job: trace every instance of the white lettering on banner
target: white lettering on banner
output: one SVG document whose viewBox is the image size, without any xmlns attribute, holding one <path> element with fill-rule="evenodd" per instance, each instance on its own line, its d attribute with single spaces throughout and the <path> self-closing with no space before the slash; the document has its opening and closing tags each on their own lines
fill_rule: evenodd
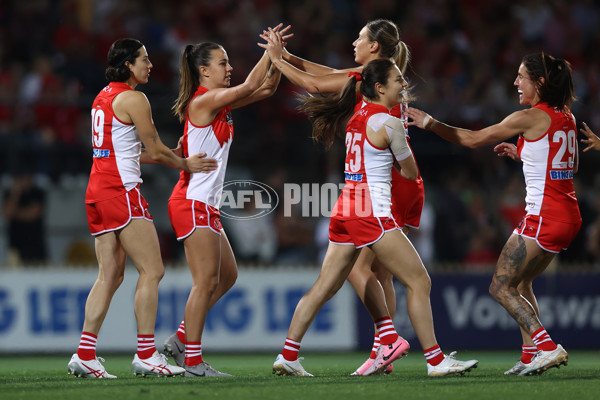
<svg viewBox="0 0 600 400">
<path fill-rule="evenodd" d="M 479 294 L 476 286 L 470 286 L 460 290 L 453 286 L 447 286 L 442 289 L 442 294 L 451 326 L 457 329 L 464 329 L 473 326 L 482 330 L 500 329 L 507 330 L 516 328 L 517 324 L 501 305 L 496 302 L 486 293 Z M 544 326 L 549 329 L 556 327 L 563 329 L 600 329 L 600 296 L 590 297 L 592 296 L 579 297 L 574 295 L 567 298 L 560 296 L 538 296 L 538 303 Z"/>
<path fill-rule="evenodd" d="M 543 318 L 544 325 L 550 327 L 554 326 L 562 328 L 575 328 L 582 329 L 588 327 L 600 329 L 600 297 L 591 297 L 587 296 L 582 298 L 572 296 L 568 298 L 560 297 L 555 299 L 543 298 L 537 301 Z M 556 308 L 555 314 L 551 311 Z"/>
<path fill-rule="evenodd" d="M 55 270 L 51 271 L 23 271 L 3 273 L 0 289 L 0 352 L 16 352 L 75 351 L 80 338 L 87 295 L 97 275 L 96 270 Z M 294 271 L 241 271 L 237 283 L 209 312 L 203 337 L 203 345 L 212 350 L 280 350 L 283 345 L 297 302 L 312 285 L 319 271 L 307 269 Z M 326 349 L 347 350 L 356 347 L 357 338 L 353 293 L 347 284 L 333 299 L 327 302 L 312 324 L 303 341 L 303 349 L 312 350 Z M 100 334 L 99 351 L 135 351 L 136 327 L 132 304 L 138 273 L 127 267 L 124 281 L 115 295 Z M 181 321 L 190 287 L 188 268 L 168 271 L 160 285 L 156 331 L 156 343 L 160 343 L 175 331 Z"/>
<path fill-rule="evenodd" d="M 483 296 L 478 296 L 476 287 L 472 286 L 464 289 L 461 296 L 458 289 L 452 286 L 446 286 L 442 292 L 442 296 L 445 301 L 451 325 L 457 329 L 463 329 L 467 327 L 471 324 L 480 329 L 490 329 L 494 327 L 500 327 L 503 329 L 512 329 L 518 326 L 516 323 L 504 309 L 490 297 L 487 293 Z"/>
</svg>

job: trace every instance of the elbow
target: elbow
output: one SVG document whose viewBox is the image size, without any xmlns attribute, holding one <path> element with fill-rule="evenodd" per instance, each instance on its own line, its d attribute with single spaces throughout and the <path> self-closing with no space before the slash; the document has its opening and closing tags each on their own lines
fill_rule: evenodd
<svg viewBox="0 0 600 400">
<path fill-rule="evenodd" d="M 462 143 L 462 145 L 466 147 L 471 149 L 475 149 L 481 147 L 484 143 L 479 142 L 475 140 L 468 140 Z"/>
<path fill-rule="evenodd" d="M 419 173 L 415 163 L 413 161 L 412 165 L 407 165 L 401 166 L 401 167 L 399 171 L 401 175 L 402 176 L 407 179 L 415 181 L 418 177 Z"/>
<path fill-rule="evenodd" d="M 316 95 L 320 93 L 317 87 L 316 86 L 308 85 L 302 85 L 302 88 L 307 92 L 312 95 Z"/>
<path fill-rule="evenodd" d="M 163 156 L 160 152 L 154 151 L 153 152 L 149 152 L 148 155 L 150 159 L 153 163 L 159 163 L 163 160 Z"/>
<path fill-rule="evenodd" d="M 300 86 L 306 91 L 311 94 L 315 95 L 321 93 L 316 82 L 314 80 L 310 79 L 306 79 L 302 81 Z"/>
<path fill-rule="evenodd" d="M 410 180 L 411 180 L 415 181 L 418 177 L 418 172 L 415 168 L 414 170 L 406 171 L 404 177 Z"/>
<path fill-rule="evenodd" d="M 271 97 L 275 92 L 277 88 L 277 86 L 275 85 L 267 85 L 264 89 L 262 95 L 263 98 Z"/>
</svg>

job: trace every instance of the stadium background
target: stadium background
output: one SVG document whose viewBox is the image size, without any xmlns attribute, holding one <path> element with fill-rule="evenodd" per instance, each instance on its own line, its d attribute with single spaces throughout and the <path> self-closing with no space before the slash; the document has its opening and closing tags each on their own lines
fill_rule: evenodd
<svg viewBox="0 0 600 400">
<path fill-rule="evenodd" d="M 159 134 L 166 144 L 174 147 L 183 129 L 169 110 L 177 93 L 179 53 L 185 44 L 208 40 L 223 44 L 234 68 L 232 85 L 241 82 L 263 51 L 255 44 L 262 29 L 284 21 L 295 34 L 287 46 L 293 54 L 334 67 L 354 66 L 351 44 L 366 21 L 384 17 L 396 22 L 413 55 L 407 75 L 417 97 L 415 104 L 445 122 L 476 129 L 497 122 L 520 106 L 513 83 L 522 55 L 542 50 L 571 61 L 578 100 L 572 108 L 576 118 L 600 133 L 600 6 L 597 1 L 437 1 L 335 1 L 256 1 L 64 0 L 6 0 L 0 6 L 0 185 L 8 192 L 16 175 L 30 174 L 44 193 L 45 262 L 27 265 L 9 247 L 6 216 L 0 219 L 0 352 L 25 351 L 18 344 L 34 338 L 42 347 L 60 351 L 75 347 L 81 324 L 81 304 L 96 274 L 92 240 L 87 230 L 83 197 L 91 163 L 89 108 L 94 97 L 105 84 L 104 69 L 109 44 L 119 37 L 136 37 L 144 43 L 154 65 L 149 83 L 138 87 L 150 100 Z M 411 142 L 425 182 L 426 205 L 420 230 L 410 235 L 434 279 L 432 299 L 441 343 L 461 347 L 518 347 L 520 337 L 505 312 L 487 296 L 487 284 L 498 253 L 524 209 L 524 187 L 520 165 L 494 156 L 491 146 L 473 151 L 451 145 L 432 135 L 411 128 Z M 293 216 L 284 216 L 281 209 L 252 223 L 224 220 L 243 274 L 228 300 L 232 318 L 223 305 L 208 332 L 208 340 L 230 334 L 233 344 L 250 335 L 257 348 L 279 348 L 296 299 L 313 283 L 326 241 L 326 218 L 304 218 L 297 209 Z M 343 143 L 326 152 L 310 140 L 310 124 L 294 110 L 297 89 L 284 78 L 274 97 L 233 112 L 236 133 L 226 180 L 249 179 L 265 183 L 281 192 L 285 183 L 337 183 L 342 181 Z M 558 257 L 538 286 L 546 326 L 568 347 L 591 347 L 600 330 L 599 260 L 600 250 L 600 206 L 599 153 L 581 153 L 580 170 L 575 179 L 584 225 L 571 247 Z M 161 166 L 143 166 L 144 190 L 161 239 L 161 248 L 168 271 L 162 285 L 157 336 L 169 334 L 181 317 L 188 281 L 182 246 L 175 241 L 167 218 L 166 203 L 178 173 Z M 336 343 L 343 348 L 370 346 L 370 322 L 347 287 L 321 318 L 323 334 L 312 328 L 307 347 L 322 348 Z M 127 325 L 133 339 L 131 286 L 122 288 L 102 333 Z M 274 304 L 281 308 L 280 320 L 244 325 L 252 315 L 268 315 Z M 398 325 L 409 331 L 400 289 Z M 108 349 L 121 350 L 115 340 L 107 339 Z M 340 332 L 350 331 L 347 341 L 339 341 Z"/>
</svg>

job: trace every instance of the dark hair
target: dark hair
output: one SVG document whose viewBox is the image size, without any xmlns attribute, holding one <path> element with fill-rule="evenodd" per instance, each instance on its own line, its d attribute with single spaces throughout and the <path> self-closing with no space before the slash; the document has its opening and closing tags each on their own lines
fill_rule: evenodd
<svg viewBox="0 0 600 400">
<path fill-rule="evenodd" d="M 194 45 L 186 45 L 182 53 L 180 68 L 180 75 L 179 92 L 178 97 L 172 108 L 174 114 L 178 117 L 181 122 L 185 120 L 187 107 L 195 92 L 200 84 L 199 66 L 207 66 L 211 63 L 212 56 L 211 51 L 224 48 L 220 45 L 213 42 L 205 42 Z"/>
<path fill-rule="evenodd" d="M 307 115 L 313 126 L 312 136 L 314 140 L 328 148 L 332 145 L 336 135 L 341 135 L 344 125 L 353 113 L 357 98 L 356 91 L 357 76 L 352 76 L 339 94 L 332 94 L 318 97 L 304 96 L 299 97 L 301 103 L 297 108 Z M 363 69 L 361 76 L 362 80 L 360 87 L 360 93 L 365 99 L 376 100 L 380 97 L 375 88 L 376 82 L 386 86 L 389 79 L 391 69 L 397 65 L 387 57 L 370 61 Z"/>
<path fill-rule="evenodd" d="M 135 63 L 135 59 L 141 54 L 139 50 L 143 45 L 139 40 L 130 38 L 116 40 L 110 47 L 107 58 L 108 62 L 108 66 L 105 71 L 105 77 L 110 82 L 123 82 L 130 78 L 131 73 L 129 69 L 125 64 L 126 60 Z"/>
<path fill-rule="evenodd" d="M 547 103 L 551 106 L 562 110 L 566 107 L 568 107 L 577 99 L 575 95 L 571 73 L 572 71 L 570 63 L 563 59 L 559 59 L 543 52 L 541 53 L 530 54 L 523 57 L 522 63 L 525 67 L 531 80 L 535 82 L 538 88 L 540 100 Z"/>
<path fill-rule="evenodd" d="M 382 19 L 379 19 L 368 22 L 366 25 L 368 32 L 368 38 L 371 42 L 378 41 L 380 48 L 380 55 L 383 57 L 389 58 L 395 61 L 402 73 L 404 73 L 407 67 L 410 57 L 410 52 L 406 44 L 400 40 L 399 30 L 396 24 L 390 20 Z"/>
</svg>

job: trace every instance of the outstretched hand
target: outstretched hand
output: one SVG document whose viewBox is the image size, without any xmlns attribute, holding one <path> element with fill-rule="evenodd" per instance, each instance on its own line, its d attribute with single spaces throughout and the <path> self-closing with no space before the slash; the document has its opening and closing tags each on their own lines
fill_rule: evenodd
<svg viewBox="0 0 600 400">
<path fill-rule="evenodd" d="M 258 36 L 262 39 L 267 43 L 257 43 L 258 45 L 266 50 L 271 60 L 278 59 L 282 59 L 285 51 L 285 47 L 287 43 L 286 40 L 292 37 L 294 33 L 288 34 L 284 34 L 291 28 L 291 24 L 281 30 L 283 24 L 279 23 L 275 28 L 267 28 L 269 29 Z"/>
<path fill-rule="evenodd" d="M 264 33 L 259 36 L 267 42 L 265 43 L 258 43 L 258 45 L 266 50 L 269 56 L 272 61 L 279 60 L 283 58 L 283 49 L 284 49 L 282 37 L 280 32 L 273 31 L 270 27 L 269 31 Z"/>
<path fill-rule="evenodd" d="M 516 161 L 521 161 L 521 160 L 518 154 L 517 147 L 513 144 L 504 142 L 499 144 L 494 147 L 494 152 L 499 156 L 503 156 L 508 157 Z"/>
<path fill-rule="evenodd" d="M 295 35 L 292 33 L 286 34 L 291 28 L 291 24 L 286 27 L 282 29 L 284 23 L 280 23 L 272 29 L 275 32 L 279 32 L 282 36 L 283 47 L 287 45 L 287 40 L 292 37 Z M 264 34 L 267 31 L 263 31 Z"/>
<path fill-rule="evenodd" d="M 588 139 L 580 139 L 581 142 L 587 145 L 583 150 L 583 153 L 591 149 L 598 151 L 600 151 L 600 138 L 594 134 L 585 122 L 583 122 L 584 128 L 579 131 L 584 134 Z"/>
<path fill-rule="evenodd" d="M 422 129 L 428 129 L 430 124 L 433 119 L 430 115 L 419 109 L 412 107 L 408 107 L 406 110 L 405 115 L 413 121 L 407 121 L 407 125 L 412 126 L 416 126 Z"/>
<path fill-rule="evenodd" d="M 211 159 L 205 158 L 207 153 L 199 153 L 186 158 L 186 164 L 189 172 L 194 173 L 209 173 L 217 169 L 218 163 L 216 159 Z"/>
</svg>

